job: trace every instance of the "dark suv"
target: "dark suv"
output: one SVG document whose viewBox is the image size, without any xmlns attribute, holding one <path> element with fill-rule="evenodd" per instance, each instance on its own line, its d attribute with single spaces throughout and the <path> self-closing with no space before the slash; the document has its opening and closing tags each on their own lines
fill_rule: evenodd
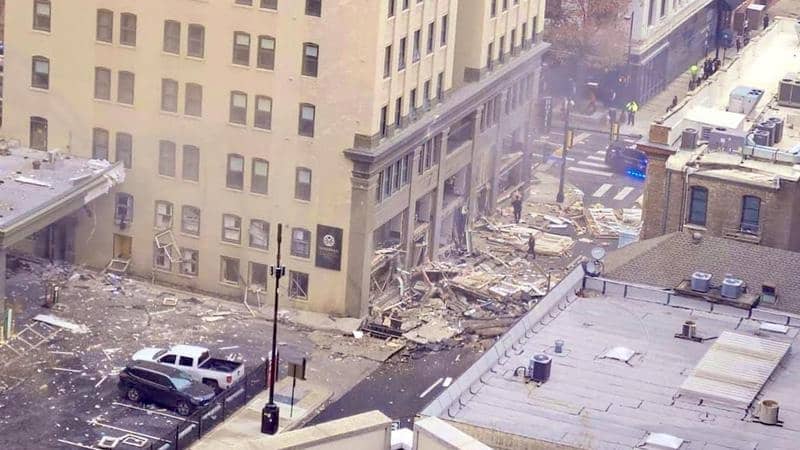
<svg viewBox="0 0 800 450">
<path fill-rule="evenodd" d="M 644 178 L 646 171 L 648 161 L 647 156 L 643 151 L 637 149 L 636 144 L 632 142 L 620 141 L 615 141 L 606 149 L 605 161 L 607 165 L 617 172 L 626 173 L 639 178 Z"/>
<path fill-rule="evenodd" d="M 204 384 L 193 381 L 190 377 L 179 370 L 151 362 L 141 361 L 133 361 L 120 372 L 118 386 L 121 394 L 129 400 L 135 402 L 148 401 L 172 408 L 180 415 L 187 416 L 199 407 L 205 406 L 213 399 L 215 394 L 214 389 Z"/>
</svg>

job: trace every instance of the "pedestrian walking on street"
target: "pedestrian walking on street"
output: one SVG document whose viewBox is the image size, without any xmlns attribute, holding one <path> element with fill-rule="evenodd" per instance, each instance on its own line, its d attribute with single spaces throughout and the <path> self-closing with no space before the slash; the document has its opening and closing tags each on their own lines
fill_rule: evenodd
<svg viewBox="0 0 800 450">
<path fill-rule="evenodd" d="M 536 259 L 535 244 L 535 238 L 533 233 L 532 232 L 529 236 L 528 243 L 527 257 L 528 257 L 532 259 Z"/>
<path fill-rule="evenodd" d="M 515 192 L 512 202 L 515 223 L 519 223 L 521 219 L 522 207 L 522 197 L 519 192 Z"/>
<path fill-rule="evenodd" d="M 763 28 L 765 31 L 768 27 L 770 22 L 769 14 L 765 14 L 763 18 Z"/>
<path fill-rule="evenodd" d="M 638 104 L 635 100 L 631 100 L 626 104 L 627 116 L 627 124 L 633 126 L 635 125 L 635 115 L 639 108 Z"/>
<path fill-rule="evenodd" d="M 737 53 L 740 52 L 741 48 L 741 36 L 739 35 L 737 35 L 735 40 L 735 44 Z"/>
</svg>

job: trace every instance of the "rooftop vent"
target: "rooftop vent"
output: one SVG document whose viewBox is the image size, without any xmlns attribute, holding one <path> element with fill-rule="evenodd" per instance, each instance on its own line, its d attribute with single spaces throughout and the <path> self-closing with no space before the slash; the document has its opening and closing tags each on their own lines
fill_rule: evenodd
<svg viewBox="0 0 800 450">
<path fill-rule="evenodd" d="M 762 400 L 759 405 L 758 414 L 758 421 L 765 425 L 782 426 L 783 421 L 779 420 L 779 402 L 772 400 Z"/>
<path fill-rule="evenodd" d="M 735 278 L 731 275 L 726 275 L 722 283 L 720 290 L 723 297 L 730 299 L 738 299 L 741 295 L 744 290 L 745 285 L 743 280 Z"/>
<path fill-rule="evenodd" d="M 611 348 L 602 354 L 601 358 L 612 359 L 628 363 L 632 357 L 636 354 L 636 351 L 626 347 L 620 346 Z"/>
<path fill-rule="evenodd" d="M 760 301 L 767 303 L 775 303 L 777 297 L 777 293 L 776 288 L 774 285 L 763 283 L 761 291 Z"/>
<path fill-rule="evenodd" d="M 681 143 L 680 148 L 692 150 L 696 148 L 698 144 L 698 133 L 697 129 L 691 128 L 685 128 L 681 136 Z"/>
<path fill-rule="evenodd" d="M 691 290 L 698 292 L 705 293 L 709 292 L 710 288 L 710 281 L 712 277 L 712 274 L 697 271 L 692 274 L 691 283 Z"/>
<path fill-rule="evenodd" d="M 528 371 L 527 375 L 530 380 L 539 383 L 543 383 L 549 380 L 552 363 L 551 357 L 545 354 L 535 354 L 529 361 Z"/>
<path fill-rule="evenodd" d="M 650 433 L 644 443 L 645 448 L 651 448 L 678 450 L 684 442 L 684 440 L 678 437 L 664 433 Z"/>
<path fill-rule="evenodd" d="M 696 342 L 702 342 L 706 339 L 697 335 L 697 329 L 696 322 L 690 320 L 686 320 L 683 324 L 680 332 L 675 334 L 675 338 L 690 340 Z"/>
</svg>

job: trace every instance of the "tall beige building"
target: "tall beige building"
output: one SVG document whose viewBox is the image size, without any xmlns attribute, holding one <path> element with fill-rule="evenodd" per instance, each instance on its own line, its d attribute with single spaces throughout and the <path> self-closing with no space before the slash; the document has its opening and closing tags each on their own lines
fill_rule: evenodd
<svg viewBox="0 0 800 450">
<path fill-rule="evenodd" d="M 283 255 L 288 274 L 283 283 L 287 306 L 357 316 L 364 313 L 369 300 L 371 263 L 376 249 L 399 244 L 407 266 L 434 257 L 461 239 L 469 221 L 529 178 L 531 120 L 539 78 L 544 0 L 15 0 L 6 4 L 6 56 L 2 134 L 36 148 L 125 162 L 128 180 L 104 201 L 57 224 L 29 245 L 44 256 L 58 255 L 99 268 L 109 265 L 157 280 L 224 295 L 241 296 L 244 287 L 265 289 L 268 265 L 275 262 L 277 223 L 284 224 Z"/>
</svg>

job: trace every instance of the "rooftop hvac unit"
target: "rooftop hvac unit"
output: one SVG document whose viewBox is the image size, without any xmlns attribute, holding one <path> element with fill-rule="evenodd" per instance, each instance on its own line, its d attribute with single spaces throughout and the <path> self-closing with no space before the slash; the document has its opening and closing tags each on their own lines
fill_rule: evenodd
<svg viewBox="0 0 800 450">
<path fill-rule="evenodd" d="M 767 120 L 775 124 L 775 143 L 781 142 L 783 135 L 784 123 L 784 119 L 777 117 L 772 117 Z"/>
<path fill-rule="evenodd" d="M 692 274 L 691 285 L 691 290 L 698 292 L 707 293 L 710 288 L 710 281 L 712 277 L 712 274 L 701 272 L 695 272 Z"/>
<path fill-rule="evenodd" d="M 776 143 L 775 136 L 776 138 L 776 123 L 770 121 L 766 121 L 759 123 L 755 128 L 765 131 L 769 133 L 769 139 L 770 147 Z"/>
<path fill-rule="evenodd" d="M 529 361 L 528 372 L 528 376 L 533 382 L 543 383 L 549 380 L 551 369 L 552 361 L 551 357 L 545 354 L 535 354 Z"/>
<path fill-rule="evenodd" d="M 764 130 L 760 130 L 756 129 L 753 134 L 753 139 L 756 145 L 770 147 L 770 133 Z"/>
<path fill-rule="evenodd" d="M 683 132 L 681 138 L 681 142 L 680 149 L 695 149 L 698 144 L 698 131 L 693 128 L 686 128 Z"/>
<path fill-rule="evenodd" d="M 728 111 L 747 115 L 753 111 L 763 95 L 764 91 L 760 89 L 743 86 L 739 86 L 732 91 L 729 97 Z"/>
<path fill-rule="evenodd" d="M 744 286 L 744 281 L 740 279 L 734 278 L 731 276 L 726 276 L 723 280 L 721 288 L 721 295 L 726 298 L 733 299 L 739 298 L 743 290 Z"/>
<path fill-rule="evenodd" d="M 733 129 L 728 129 L 721 127 L 716 127 L 710 131 L 708 141 L 709 148 L 730 151 L 737 151 L 746 144 L 746 133 Z"/>
<path fill-rule="evenodd" d="M 800 108 L 800 73 L 789 73 L 779 82 L 778 97 L 778 101 L 779 105 Z"/>
</svg>

